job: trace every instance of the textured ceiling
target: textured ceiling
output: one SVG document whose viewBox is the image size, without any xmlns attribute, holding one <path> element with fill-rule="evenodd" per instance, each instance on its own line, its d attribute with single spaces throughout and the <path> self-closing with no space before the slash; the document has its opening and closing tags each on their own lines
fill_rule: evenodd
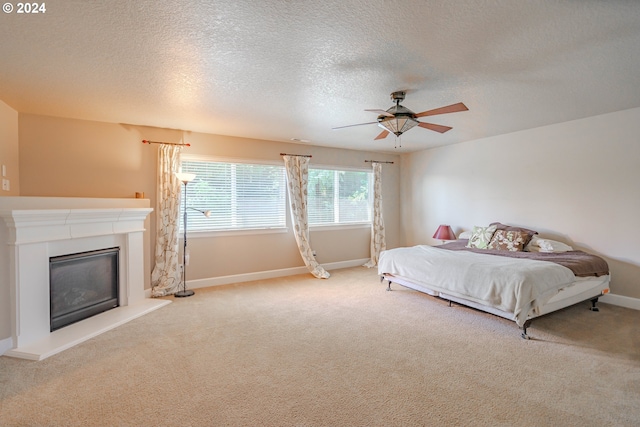
<svg viewBox="0 0 640 427">
<path fill-rule="evenodd" d="M 302 1 L 270 0 L 197 1 L 153 0 L 88 2 L 60 0 L 46 3 L 45 14 L 0 13 L 0 99 L 20 112 L 169 128 L 280 141 L 296 138 L 310 140 L 310 144 L 369 150 L 407 152 L 526 129 L 640 106 L 640 1 L 606 0 L 471 1 L 347 0 Z M 381 141 L 372 140 L 381 131 L 375 124 L 336 130 L 330 128 L 376 120 L 376 114 L 363 110 L 391 108 L 390 92 L 407 90 L 404 106 L 418 112 L 462 101 L 470 111 L 424 118 L 420 120 L 454 127 L 446 135 L 416 127 L 402 136 L 402 148 L 396 148 L 393 134 Z"/>
</svg>

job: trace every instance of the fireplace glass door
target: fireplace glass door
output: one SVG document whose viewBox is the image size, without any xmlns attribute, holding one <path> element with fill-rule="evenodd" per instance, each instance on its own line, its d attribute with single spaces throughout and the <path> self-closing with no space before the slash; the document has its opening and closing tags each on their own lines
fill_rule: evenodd
<svg viewBox="0 0 640 427">
<path fill-rule="evenodd" d="M 51 331 L 55 330 L 103 312 L 118 306 L 119 274 L 118 270 L 119 248 L 108 248 L 99 250 L 55 257 L 50 257 L 50 297 Z"/>
</svg>

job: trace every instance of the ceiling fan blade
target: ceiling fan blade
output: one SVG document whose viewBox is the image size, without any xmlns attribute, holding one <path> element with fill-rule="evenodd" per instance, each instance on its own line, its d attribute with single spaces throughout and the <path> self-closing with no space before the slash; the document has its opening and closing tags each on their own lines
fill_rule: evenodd
<svg viewBox="0 0 640 427">
<path fill-rule="evenodd" d="M 435 109 L 426 111 L 416 114 L 416 117 L 420 117 L 436 115 L 456 112 L 467 111 L 468 109 L 463 102 L 458 103 L 447 106 Z"/>
<path fill-rule="evenodd" d="M 374 140 L 378 140 L 386 138 L 387 136 L 390 132 L 386 130 L 383 130 L 379 135 L 374 138 Z"/>
<path fill-rule="evenodd" d="M 452 129 L 452 127 L 422 122 L 418 122 L 418 126 L 424 128 L 441 133 L 444 133 Z"/>
<path fill-rule="evenodd" d="M 339 127 L 335 127 L 331 129 L 333 130 L 340 129 L 357 126 L 373 124 L 377 124 L 379 122 L 375 121 L 377 122 L 370 122 L 357 124 L 349 125 Z"/>
<path fill-rule="evenodd" d="M 390 117 L 394 117 L 394 115 L 384 110 L 380 109 L 365 109 L 365 111 L 372 112 L 374 112 L 380 115 L 382 115 Z"/>
</svg>

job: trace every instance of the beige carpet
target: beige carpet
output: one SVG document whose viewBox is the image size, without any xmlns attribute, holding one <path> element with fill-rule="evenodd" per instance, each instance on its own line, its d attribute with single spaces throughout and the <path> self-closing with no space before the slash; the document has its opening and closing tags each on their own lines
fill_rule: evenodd
<svg viewBox="0 0 640 427">
<path fill-rule="evenodd" d="M 319 280 L 306 275 L 198 290 L 193 298 L 177 299 L 170 305 L 39 363 L 0 356 L 0 426 L 425 426 L 444 425 L 531 426 L 640 426 L 640 312 L 600 303 L 600 313 L 589 312 L 587 302 L 534 321 L 529 332 L 533 340 L 523 340 L 514 322 L 459 306 L 449 307 L 446 302 L 394 285 L 394 292 L 386 292 L 374 269 L 356 268 L 334 271 L 330 280 Z"/>
</svg>

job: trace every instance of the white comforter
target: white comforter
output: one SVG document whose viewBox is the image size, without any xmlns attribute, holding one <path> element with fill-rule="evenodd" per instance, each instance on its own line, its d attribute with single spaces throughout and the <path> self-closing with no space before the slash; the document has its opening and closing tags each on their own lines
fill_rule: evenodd
<svg viewBox="0 0 640 427">
<path fill-rule="evenodd" d="M 402 277 L 433 290 L 469 300 L 513 314 L 513 318 L 519 326 L 523 325 L 530 313 L 534 313 L 561 289 L 572 284 L 576 279 L 572 271 L 561 265 L 545 261 L 512 258 L 461 251 L 451 251 L 424 245 L 392 249 L 382 252 L 379 259 L 378 268 L 379 274 L 388 274 Z"/>
</svg>

